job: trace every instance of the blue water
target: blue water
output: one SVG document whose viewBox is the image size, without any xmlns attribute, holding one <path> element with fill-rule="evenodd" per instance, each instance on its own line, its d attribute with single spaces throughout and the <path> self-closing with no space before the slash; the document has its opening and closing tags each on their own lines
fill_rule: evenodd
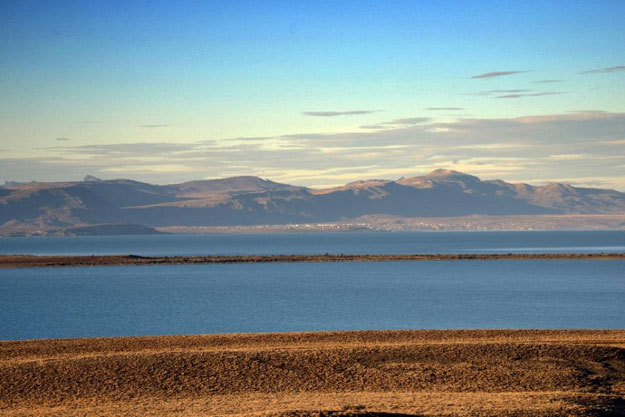
<svg viewBox="0 0 625 417">
<path fill-rule="evenodd" d="M 11 269 L 0 270 L 0 339 L 9 339 L 248 332 L 368 329 L 547 328 L 625 328 L 625 261 L 575 260 L 525 260 L 521 261 L 444 261 L 410 262 L 257 264 Z"/>
<path fill-rule="evenodd" d="M 240 254 L 327 253 L 464 253 L 487 252 L 625 252 L 625 231 L 589 231 L 585 232 L 407 232 L 381 233 L 370 232 L 356 233 L 241 234 L 124 236 L 0 238 L 0 254 L 132 254 L 148 256 L 167 255 Z"/>
</svg>

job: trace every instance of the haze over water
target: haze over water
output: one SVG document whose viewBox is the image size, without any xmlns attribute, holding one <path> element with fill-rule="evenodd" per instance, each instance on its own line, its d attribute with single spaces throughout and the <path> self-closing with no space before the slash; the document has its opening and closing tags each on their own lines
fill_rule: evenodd
<svg viewBox="0 0 625 417">
<path fill-rule="evenodd" d="M 127 236 L 51 237 L 0 238 L 0 254 L 57 254 L 80 255 L 105 254 L 131 254 L 147 256 L 200 255 L 220 254 L 229 255 L 260 254 L 318 254 L 329 253 L 362 254 L 451 253 L 517 252 L 625 252 L 625 231 L 588 231 L 584 232 L 407 232 L 379 233 L 373 232 L 351 233 L 328 233 L 237 234 L 171 235 Z"/>
</svg>

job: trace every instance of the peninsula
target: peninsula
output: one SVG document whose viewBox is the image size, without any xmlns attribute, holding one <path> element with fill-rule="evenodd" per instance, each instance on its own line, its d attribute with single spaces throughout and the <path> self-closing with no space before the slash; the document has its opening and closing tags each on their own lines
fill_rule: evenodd
<svg viewBox="0 0 625 417">
<path fill-rule="evenodd" d="M 625 253 L 488 253 L 472 254 L 467 254 L 294 254 L 272 255 L 218 255 L 196 256 L 159 256 L 117 255 L 50 255 L 46 256 L 26 255 L 0 255 L 0 268 L 52 267 L 95 266 L 131 265 L 167 265 L 200 264 L 259 263 L 329 262 L 370 262 L 393 261 L 445 261 L 478 260 L 547 260 L 564 259 L 571 260 L 575 259 L 584 260 L 594 259 L 599 260 L 625 260 Z"/>
</svg>

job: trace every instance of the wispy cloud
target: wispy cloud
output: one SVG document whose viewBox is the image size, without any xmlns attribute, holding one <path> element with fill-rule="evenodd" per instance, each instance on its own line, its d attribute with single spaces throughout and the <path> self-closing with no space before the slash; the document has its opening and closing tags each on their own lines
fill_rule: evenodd
<svg viewBox="0 0 625 417">
<path fill-rule="evenodd" d="M 528 89 L 496 89 L 490 90 L 479 91 L 471 93 L 467 93 L 464 95 L 481 96 L 491 96 L 497 99 L 510 99 L 526 97 L 536 97 L 553 95 L 564 94 L 564 92 L 556 91 L 539 91 Z"/>
<path fill-rule="evenodd" d="M 538 84 L 544 84 L 559 83 L 563 82 L 563 80 L 557 79 L 547 79 L 543 80 L 539 80 L 531 82 L 533 83 Z"/>
<path fill-rule="evenodd" d="M 546 96 L 555 95 L 566 94 L 563 92 L 553 91 L 550 91 L 546 92 L 542 92 L 523 94 L 511 94 L 501 95 L 494 98 L 501 99 L 511 99 L 527 97 L 535 97 Z"/>
<path fill-rule="evenodd" d="M 618 140 L 611 140 L 601 142 L 604 144 L 613 145 L 625 145 L 625 139 L 622 139 Z"/>
<path fill-rule="evenodd" d="M 138 142 L 134 143 L 104 144 L 73 146 L 59 146 L 44 148 L 40 148 L 69 154 L 91 155 L 98 157 L 108 158 L 114 156 L 118 157 L 144 155 L 157 155 L 170 154 L 175 152 L 187 150 L 191 148 L 196 148 L 207 145 L 204 143 L 182 144 L 162 142 L 162 143 Z"/>
<path fill-rule="evenodd" d="M 522 182 L 534 185 L 543 185 L 551 183 L 563 183 L 570 184 L 577 187 L 590 187 L 613 188 L 617 188 L 621 184 L 621 178 L 614 176 L 598 177 L 600 176 L 584 177 L 580 177 L 573 175 L 572 176 L 562 177 L 555 177 L 535 179 L 526 179 Z"/>
<path fill-rule="evenodd" d="M 128 165 L 120 167 L 112 167 L 101 169 L 100 172 L 121 173 L 169 173 L 192 172 L 193 168 L 189 165 L 177 164 L 147 164 L 143 165 Z"/>
<path fill-rule="evenodd" d="M 615 67 L 611 67 L 596 69 L 580 71 L 580 74 L 588 74 L 607 73 L 611 73 L 616 72 L 625 71 L 625 66 L 613 66 Z"/>
<path fill-rule="evenodd" d="M 397 128 L 398 127 L 403 127 L 421 124 L 431 121 L 432 119 L 428 117 L 413 117 L 411 118 L 401 118 L 390 121 L 360 126 L 361 129 L 377 130 Z"/>
<path fill-rule="evenodd" d="M 532 91 L 533 90 L 525 89 L 495 89 L 493 90 L 488 90 L 480 91 L 469 93 L 463 94 L 466 95 L 470 95 L 485 96 L 490 95 L 501 94 L 505 93 L 508 94 L 512 94 L 528 92 Z"/>
<path fill-rule="evenodd" d="M 465 110 L 465 108 L 457 107 L 427 107 L 429 108 L 425 108 L 425 110 L 432 111 L 458 111 Z"/>
<path fill-rule="evenodd" d="M 147 128 L 158 128 L 167 127 L 170 125 L 168 124 L 145 124 L 140 126 L 140 127 Z"/>
<path fill-rule="evenodd" d="M 376 113 L 380 110 L 351 110 L 349 111 L 311 111 L 303 112 L 302 114 L 307 116 L 322 117 L 331 117 L 351 115 L 363 115 L 367 114 Z"/>
<path fill-rule="evenodd" d="M 549 155 L 547 158 L 551 160 L 558 161 L 569 161 L 587 159 L 592 156 L 585 154 L 552 154 L 554 155 Z"/>
<path fill-rule="evenodd" d="M 71 139 L 64 137 L 58 137 L 54 139 L 57 141 L 62 141 L 60 142 L 68 141 Z"/>
<path fill-rule="evenodd" d="M 523 148 L 527 145 L 512 143 L 489 143 L 485 144 L 462 145 L 454 147 L 457 149 L 480 150 L 485 151 L 496 151 L 506 149 L 518 149 Z"/>
<path fill-rule="evenodd" d="M 310 133 L 303 133 L 299 134 L 291 134 L 280 136 L 280 138 L 291 139 L 320 139 L 324 138 L 328 136 L 328 134 Z"/>
<path fill-rule="evenodd" d="M 272 137 L 262 136 L 252 136 L 248 137 L 237 137 L 225 139 L 222 140 L 229 141 L 233 141 L 252 142 L 263 141 L 271 138 Z M 209 141 L 212 143 L 215 141 Z"/>
<path fill-rule="evenodd" d="M 302 133 L 248 140 L 237 139 L 180 143 L 129 143 L 71 146 L 71 142 L 41 150 L 48 156 L 36 158 L 1 158 L 0 163 L 0 180 L 23 180 L 40 179 L 57 180 L 80 179 L 88 172 L 103 178 L 124 177 L 150 182 L 168 183 L 193 179 L 224 177 L 249 174 L 301 185 L 337 184 L 365 178 L 395 178 L 420 174 L 439 167 L 449 167 L 489 179 L 524 180 L 547 178 L 583 178 L 600 177 L 612 178 L 605 186 L 625 190 L 625 179 L 623 175 L 623 158 L 615 149 L 624 145 L 625 113 L 587 111 L 581 112 L 507 118 L 473 118 L 442 122 L 431 120 L 415 124 L 396 125 L 376 124 L 389 128 L 332 133 Z"/>
<path fill-rule="evenodd" d="M 364 125 L 359 127 L 359 128 L 364 129 L 380 130 L 381 129 L 389 129 L 389 125 L 373 124 L 371 125 Z"/>
<path fill-rule="evenodd" d="M 412 118 L 405 118 L 395 119 L 389 122 L 385 122 L 384 124 L 397 125 L 412 125 L 421 124 L 427 122 L 431 120 L 431 118 L 425 117 L 414 117 Z"/>
<path fill-rule="evenodd" d="M 472 76 L 469 78 L 474 79 L 483 79 L 492 78 L 517 74 L 529 72 L 530 71 L 524 71 L 516 70 L 514 71 L 501 71 L 489 72 L 477 75 Z"/>
</svg>

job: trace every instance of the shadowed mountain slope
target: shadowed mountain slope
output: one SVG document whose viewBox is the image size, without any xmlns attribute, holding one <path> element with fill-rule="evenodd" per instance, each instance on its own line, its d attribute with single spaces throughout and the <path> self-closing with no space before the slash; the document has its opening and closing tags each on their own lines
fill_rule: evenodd
<svg viewBox="0 0 625 417">
<path fill-rule="evenodd" d="M 0 188 L 0 224 L 6 227 L 18 225 L 41 228 L 52 227 L 69 227 L 94 224 L 133 223 L 151 226 L 200 226 L 278 224 L 340 221 L 375 214 L 409 217 L 429 217 L 479 215 L 595 214 L 625 213 L 625 194 L 611 190 L 579 188 L 566 184 L 552 184 L 541 186 L 507 183 L 501 180 L 483 181 L 477 177 L 450 170 L 437 170 L 427 175 L 400 179 L 396 181 L 384 180 L 357 181 L 340 187 L 318 190 L 278 183 L 252 176 L 190 182 L 160 186 L 129 180 L 84 181 L 80 182 L 10 184 Z"/>
<path fill-rule="evenodd" d="M 253 176 L 240 176 L 228 178 L 210 180 L 192 181 L 173 185 L 166 187 L 176 194 L 187 196 L 197 196 L 199 197 L 214 194 L 229 194 L 245 192 L 272 191 L 282 191 L 286 190 L 291 191 L 303 190 L 305 187 L 301 187 L 278 183 L 268 180 Z"/>
</svg>

